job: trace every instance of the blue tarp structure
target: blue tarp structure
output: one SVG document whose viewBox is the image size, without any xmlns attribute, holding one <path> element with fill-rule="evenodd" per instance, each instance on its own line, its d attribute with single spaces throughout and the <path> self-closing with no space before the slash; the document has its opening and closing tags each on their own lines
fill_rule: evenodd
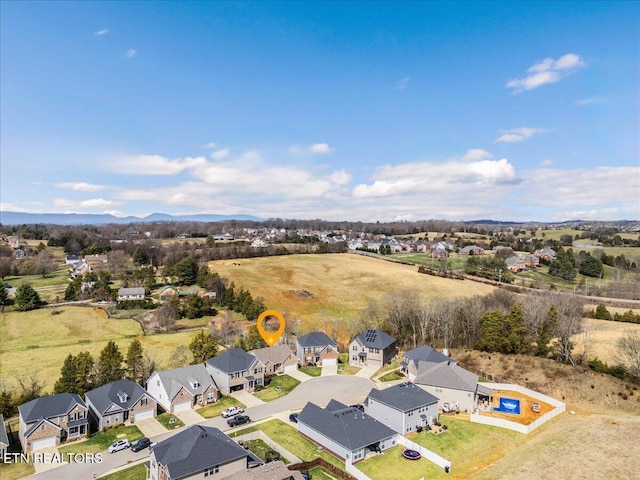
<svg viewBox="0 0 640 480">
<path fill-rule="evenodd" d="M 515 414 L 520 414 L 520 399 L 514 399 L 506 397 L 501 397 L 499 400 L 499 406 L 492 410 L 504 413 Z"/>
</svg>

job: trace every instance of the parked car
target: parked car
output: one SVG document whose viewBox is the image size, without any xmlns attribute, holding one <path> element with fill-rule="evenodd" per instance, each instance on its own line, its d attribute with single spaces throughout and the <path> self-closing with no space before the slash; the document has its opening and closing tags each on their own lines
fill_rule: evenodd
<svg viewBox="0 0 640 480">
<path fill-rule="evenodd" d="M 244 412 L 243 408 L 238 406 L 234 406 L 226 409 L 221 412 L 221 415 L 223 418 L 232 417 L 239 414 Z"/>
<path fill-rule="evenodd" d="M 251 420 L 249 416 L 243 415 L 238 415 L 234 417 L 227 420 L 227 423 L 229 427 L 233 427 L 245 424 L 250 422 Z"/>
<path fill-rule="evenodd" d="M 109 453 L 114 453 L 118 451 L 123 450 L 130 447 L 131 445 L 128 439 L 124 439 L 116 442 L 109 447 L 108 450 Z"/>
<path fill-rule="evenodd" d="M 289 416 L 289 420 L 294 423 L 296 423 L 298 422 L 298 418 L 299 414 L 297 413 L 291 413 Z"/>
<path fill-rule="evenodd" d="M 140 451 L 141 450 L 150 446 L 151 442 L 149 438 L 145 437 L 143 437 L 131 445 L 131 451 L 136 452 Z"/>
</svg>

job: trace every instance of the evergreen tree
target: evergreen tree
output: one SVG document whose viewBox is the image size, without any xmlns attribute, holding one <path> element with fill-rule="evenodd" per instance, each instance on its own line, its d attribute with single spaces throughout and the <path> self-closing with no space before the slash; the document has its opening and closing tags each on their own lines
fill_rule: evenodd
<svg viewBox="0 0 640 480">
<path fill-rule="evenodd" d="M 97 382 L 100 386 L 123 378 L 124 373 L 124 369 L 122 366 L 124 359 L 118 347 L 114 341 L 109 341 L 100 354 L 97 369 Z"/>
<path fill-rule="evenodd" d="M 255 349 L 264 348 L 268 346 L 259 333 L 256 325 L 251 325 L 247 330 L 247 335 L 245 341 L 245 345 L 247 350 L 251 350 Z"/>
<path fill-rule="evenodd" d="M 203 302 L 202 297 L 196 294 L 187 296 L 184 302 L 182 310 L 185 317 L 189 319 L 199 318 L 203 316 Z"/>
<path fill-rule="evenodd" d="M 15 309 L 18 311 L 27 311 L 35 309 L 39 306 L 40 302 L 40 298 L 38 294 L 30 284 L 23 284 L 18 287 L 16 293 L 14 301 Z"/>
<path fill-rule="evenodd" d="M 77 371 L 75 357 L 70 353 L 66 358 L 61 369 L 61 377 L 55 382 L 53 393 L 57 394 L 66 392 L 71 393 L 79 393 L 77 389 Z"/>
<path fill-rule="evenodd" d="M 79 352 L 75 357 L 76 379 L 78 393 L 81 395 L 94 388 L 95 382 L 95 373 L 94 369 L 95 363 L 91 354 L 87 351 Z"/>
<path fill-rule="evenodd" d="M 6 419 L 10 418 L 16 414 L 17 410 L 15 402 L 13 393 L 7 390 L 2 390 L 0 393 L 0 414 Z"/>
<path fill-rule="evenodd" d="M 216 341 L 211 334 L 211 333 L 205 330 L 201 330 L 192 340 L 189 346 L 193 356 L 192 364 L 201 364 L 216 354 L 218 346 Z"/>
<path fill-rule="evenodd" d="M 508 319 L 508 326 L 507 324 L 509 344 L 505 353 L 522 353 L 527 349 L 526 338 L 526 328 L 524 311 L 522 304 L 516 303 L 512 306 Z"/>
<path fill-rule="evenodd" d="M 0 282 L 0 307 L 6 305 L 8 301 L 8 295 L 6 287 L 6 285 L 4 282 Z"/>
<path fill-rule="evenodd" d="M 208 286 L 208 284 L 211 274 L 207 265 L 206 264 L 201 266 L 198 270 L 197 277 L 197 285 L 201 287 L 206 289 Z"/>
<path fill-rule="evenodd" d="M 194 260 L 190 255 L 186 255 L 183 259 L 176 263 L 173 268 L 175 274 L 178 278 L 178 283 L 181 285 L 191 285 L 196 284 L 197 280 L 198 268 Z"/>
<path fill-rule="evenodd" d="M 544 320 L 537 326 L 536 353 L 537 356 L 546 356 L 549 351 L 549 343 L 553 337 L 553 333 L 556 326 L 558 313 L 554 304 L 552 303 Z"/>
<path fill-rule="evenodd" d="M 579 273 L 591 277 L 601 278 L 603 274 L 603 265 L 601 261 L 594 257 L 589 256 L 580 264 Z"/>
<path fill-rule="evenodd" d="M 595 311 L 594 318 L 599 319 L 609 320 L 613 320 L 611 313 L 608 310 L 605 305 L 601 303 L 597 306 Z"/>
<path fill-rule="evenodd" d="M 126 357 L 127 371 L 127 377 L 133 381 L 139 383 L 143 374 L 143 365 L 144 355 L 143 348 L 139 340 L 136 338 L 129 345 Z"/>
<path fill-rule="evenodd" d="M 138 246 L 134 251 L 133 253 L 132 260 L 134 264 L 139 266 L 145 264 L 148 260 L 145 255 L 141 248 Z"/>
</svg>

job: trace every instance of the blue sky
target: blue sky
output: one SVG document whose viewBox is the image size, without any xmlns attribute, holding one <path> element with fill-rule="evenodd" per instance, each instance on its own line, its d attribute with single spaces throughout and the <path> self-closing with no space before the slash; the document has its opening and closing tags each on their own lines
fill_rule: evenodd
<svg viewBox="0 0 640 480">
<path fill-rule="evenodd" d="M 292 2 L 4 2 L 0 2 L 1 211 L 106 213 L 143 216 L 156 212 L 175 214 L 250 214 L 262 217 L 339 219 L 370 221 L 429 219 L 467 220 L 485 218 L 501 220 L 640 219 L 640 2 Z"/>
</svg>

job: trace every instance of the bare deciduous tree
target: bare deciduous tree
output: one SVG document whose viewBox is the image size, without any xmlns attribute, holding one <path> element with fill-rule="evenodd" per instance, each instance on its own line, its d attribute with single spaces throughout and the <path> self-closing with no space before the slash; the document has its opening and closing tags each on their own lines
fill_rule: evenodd
<svg viewBox="0 0 640 480">
<path fill-rule="evenodd" d="M 168 303 L 158 308 L 155 313 L 156 319 L 160 327 L 168 333 L 174 330 L 176 322 L 178 318 L 178 313 L 175 308 L 171 307 Z"/>
<path fill-rule="evenodd" d="M 627 369 L 630 375 L 640 380 L 640 334 L 636 331 L 627 333 L 624 337 L 619 338 L 616 345 L 618 349 L 617 355 L 619 360 Z"/>
</svg>

